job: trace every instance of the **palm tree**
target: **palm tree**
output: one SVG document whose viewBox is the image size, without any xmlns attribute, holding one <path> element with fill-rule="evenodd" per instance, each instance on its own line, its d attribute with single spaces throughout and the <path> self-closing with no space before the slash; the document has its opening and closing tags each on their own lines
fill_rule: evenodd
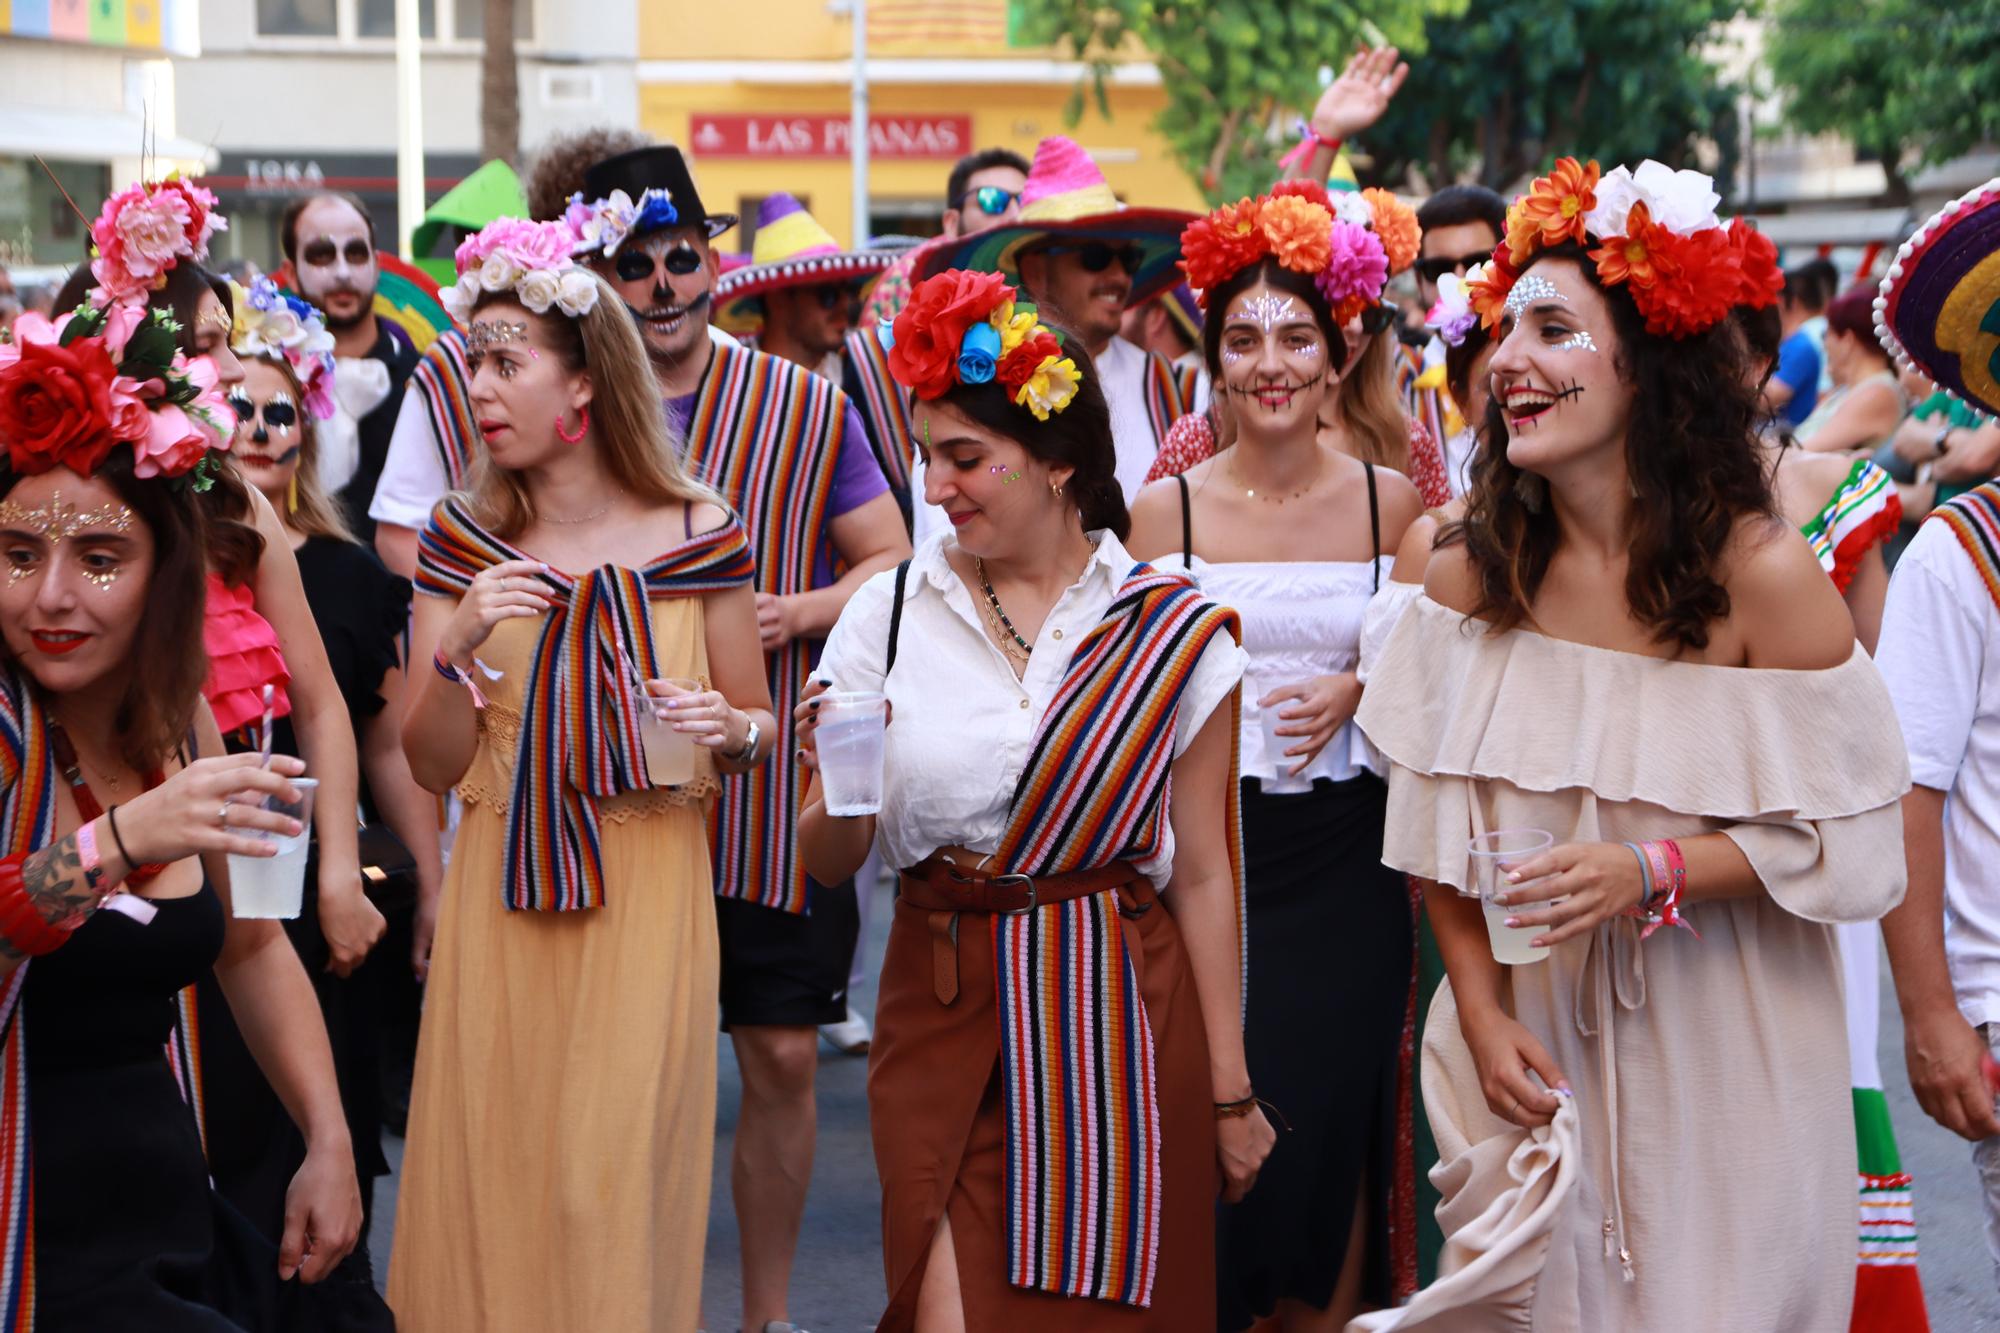
<svg viewBox="0 0 2000 1333">
<path fill-rule="evenodd" d="M 518 166 L 520 122 L 517 65 L 515 48 L 516 0 L 463 0 L 483 5 L 484 24 L 481 92 L 482 97 L 481 118 L 482 156 L 485 160 L 499 159 Z"/>
</svg>

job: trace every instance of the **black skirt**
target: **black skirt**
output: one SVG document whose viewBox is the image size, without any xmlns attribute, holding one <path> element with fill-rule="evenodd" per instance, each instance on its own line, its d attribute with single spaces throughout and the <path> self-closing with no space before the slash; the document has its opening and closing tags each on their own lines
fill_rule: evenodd
<svg viewBox="0 0 2000 1333">
<path fill-rule="evenodd" d="M 1364 1245 L 1362 1300 L 1388 1306 L 1392 1299 L 1388 1231 L 1398 1054 L 1412 965 L 1412 916 L 1404 877 L 1381 862 L 1387 791 L 1380 779 L 1366 774 L 1338 783 L 1321 778 L 1306 794 L 1264 794 L 1255 780 L 1245 780 L 1242 805 L 1248 922 L 1249 972 L 1245 1040 L 1248 1068 L 1257 1093 L 1282 1114 L 1276 1145 L 1243 1203 L 1221 1206 L 1218 1227 L 1218 1327 L 1243 1330 L 1287 1300 L 1325 1309 L 1350 1243 Z M 1350 1237 L 1356 1200 L 1365 1193 L 1364 1235 Z"/>
</svg>

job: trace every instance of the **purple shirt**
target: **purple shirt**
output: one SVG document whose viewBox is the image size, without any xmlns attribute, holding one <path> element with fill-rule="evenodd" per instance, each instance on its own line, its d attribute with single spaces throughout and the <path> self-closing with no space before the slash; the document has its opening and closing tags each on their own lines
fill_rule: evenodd
<svg viewBox="0 0 2000 1333">
<path fill-rule="evenodd" d="M 826 512 L 828 523 L 890 490 L 870 445 L 859 412 L 850 402 L 846 407 Z M 833 565 L 835 555 L 830 538 L 823 533 L 813 567 L 813 588 L 828 587 L 836 581 Z M 677 434 L 684 438 L 695 407 L 695 394 L 666 399 L 663 407 Z M 760 537 L 751 533 L 753 545 Z"/>
</svg>

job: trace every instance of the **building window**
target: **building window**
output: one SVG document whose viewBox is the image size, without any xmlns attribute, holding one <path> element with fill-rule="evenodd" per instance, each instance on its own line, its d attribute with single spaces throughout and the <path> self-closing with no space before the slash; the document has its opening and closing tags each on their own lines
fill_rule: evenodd
<svg viewBox="0 0 2000 1333">
<path fill-rule="evenodd" d="M 388 43 L 395 36 L 396 0 L 256 0 L 256 29 L 260 37 L 287 39 L 308 38 L 358 44 Z M 447 43 L 471 44 L 483 41 L 485 0 L 419 0 L 419 30 L 424 42 L 438 41 L 442 32 Z M 515 0 L 515 39 L 523 44 L 533 41 L 535 0 Z"/>
<path fill-rule="evenodd" d="M 0 265 L 11 267 L 73 266 L 85 256 L 89 226 L 72 211 L 62 192 L 80 201 L 102 199 L 110 191 L 110 169 L 104 164 L 52 160 L 47 165 L 62 183 L 61 191 L 32 159 L 0 156 Z"/>
</svg>

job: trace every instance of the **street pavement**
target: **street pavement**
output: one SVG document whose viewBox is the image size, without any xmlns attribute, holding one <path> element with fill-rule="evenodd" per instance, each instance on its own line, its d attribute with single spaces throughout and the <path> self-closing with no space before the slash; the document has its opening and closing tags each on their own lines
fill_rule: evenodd
<svg viewBox="0 0 2000 1333">
<path fill-rule="evenodd" d="M 810 1333 L 868 1333 L 885 1302 L 879 1247 L 878 1197 L 865 1098 L 866 1060 L 839 1055 L 823 1045 L 818 1071 L 819 1139 L 813 1178 L 792 1285 L 792 1320 Z M 1968 1144 L 1931 1122 L 1916 1104 L 1904 1073 L 1900 1022 L 1883 961 L 1880 1061 L 1905 1170 L 1914 1176 L 1922 1276 L 1933 1333 L 2000 1332 L 2000 1303 L 1993 1266 L 1987 1256 L 1979 1191 Z M 729 1149 L 740 1092 L 736 1066 L 726 1036 L 720 1046 L 718 1115 L 703 1298 L 706 1333 L 734 1333 L 740 1311 L 739 1247 L 729 1192 Z M 858 998 L 865 1010 L 873 1012 L 873 984 L 886 940 L 890 895 L 885 885 L 877 891 L 868 939 L 870 983 Z M 394 1179 L 379 1182 L 374 1247 L 378 1284 L 386 1275 L 394 1211 Z M 400 1167 L 401 1140 L 387 1139 L 392 1165 Z"/>
</svg>

